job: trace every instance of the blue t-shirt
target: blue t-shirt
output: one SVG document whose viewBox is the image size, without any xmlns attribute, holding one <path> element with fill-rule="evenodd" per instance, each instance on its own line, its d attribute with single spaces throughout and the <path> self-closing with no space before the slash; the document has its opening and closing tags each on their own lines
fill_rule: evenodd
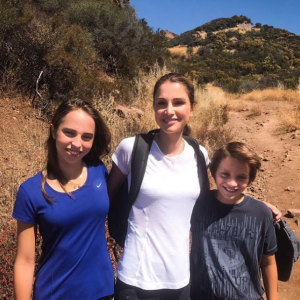
<svg viewBox="0 0 300 300">
<path fill-rule="evenodd" d="M 210 191 L 207 195 L 196 204 L 194 209 L 192 225 L 193 243 L 191 257 L 191 300 L 207 299 L 214 300 L 221 299 L 225 300 L 238 299 L 240 300 L 261 299 L 264 292 L 261 284 L 260 271 L 260 266 L 263 255 L 270 255 L 275 253 L 277 249 L 276 238 L 272 214 L 265 204 L 246 195 L 243 201 L 236 205 L 227 205 L 220 202 L 214 197 L 214 191 Z"/>
<path fill-rule="evenodd" d="M 39 300 L 49 299 L 54 300 L 66 300 L 70 299 L 93 300 L 113 294 L 114 282 L 114 276 L 111 262 L 107 249 L 105 230 L 105 221 L 109 206 L 106 181 L 107 169 L 101 161 L 87 168 L 87 179 L 85 184 L 77 190 L 72 192 L 72 198 L 65 193 L 55 191 L 46 183 L 45 188 L 48 195 L 53 199 L 53 203 L 48 203 L 42 195 L 41 190 L 42 176 L 41 172 L 26 181 L 20 186 L 12 215 L 16 220 L 32 224 L 37 224 L 43 240 L 42 247 L 42 254 L 39 267 L 34 286 L 34 299 Z"/>
</svg>

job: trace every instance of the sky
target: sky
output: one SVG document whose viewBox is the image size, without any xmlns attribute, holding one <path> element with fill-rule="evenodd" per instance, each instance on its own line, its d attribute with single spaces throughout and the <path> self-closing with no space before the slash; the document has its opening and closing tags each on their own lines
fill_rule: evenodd
<svg viewBox="0 0 300 300">
<path fill-rule="evenodd" d="M 300 35 L 300 0 L 130 0 L 130 4 L 136 9 L 138 19 L 144 18 L 148 24 L 155 31 L 158 29 L 165 29 L 177 34 L 193 29 L 217 18 L 224 18 L 231 17 L 235 15 L 243 15 L 251 19 L 253 24 L 258 23 L 269 25 L 274 27 L 288 30 L 290 32 Z"/>
</svg>

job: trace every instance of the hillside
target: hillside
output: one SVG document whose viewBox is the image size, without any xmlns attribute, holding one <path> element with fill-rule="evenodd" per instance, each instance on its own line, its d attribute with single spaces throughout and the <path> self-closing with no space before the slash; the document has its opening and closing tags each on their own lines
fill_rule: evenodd
<svg viewBox="0 0 300 300">
<path fill-rule="evenodd" d="M 232 92 L 247 92 L 257 88 L 276 87 L 279 83 L 288 88 L 296 88 L 299 82 L 300 74 L 300 36 L 289 32 L 285 30 L 258 23 L 253 26 L 251 20 L 244 16 L 234 16 L 231 18 L 223 18 L 214 20 L 169 40 L 168 46 L 173 58 L 174 63 L 182 73 L 188 73 L 199 83 L 204 83 L 213 82 L 217 85 Z"/>
<path fill-rule="evenodd" d="M 224 126 L 232 135 L 232 139 L 246 142 L 253 147 L 262 159 L 262 167 L 254 184 L 248 189 L 247 193 L 261 200 L 266 200 L 277 206 L 285 216 L 289 209 L 300 209 L 300 201 L 298 196 L 300 191 L 300 174 L 299 170 L 300 162 L 300 134 L 299 129 L 288 133 L 278 134 L 276 130 L 283 114 L 299 110 L 299 104 L 286 101 L 261 101 L 257 102 L 237 97 L 229 102 L 228 123 Z M 25 180 L 43 168 L 44 152 L 43 148 L 46 138 L 49 124 L 41 119 L 38 111 L 32 108 L 29 100 L 25 98 L 19 98 L 1 97 L 0 102 L 0 145 L 0 168 L 1 172 L 0 189 L 0 210 L 1 216 L 0 229 L 0 280 L 1 284 L 0 293 L 0 299 L 12 300 L 12 273 L 16 247 L 16 223 L 11 217 L 14 201 L 18 187 Z M 300 292 L 300 262 L 298 261 L 295 265 L 292 277 L 288 283 L 279 282 L 279 300 L 293 300 L 297 298 Z M 300 237 L 299 220 L 299 215 L 292 218 L 286 218 L 291 227 Z M 148 113 L 153 114 L 149 108 Z M 128 131 L 126 135 L 132 135 Z"/>
</svg>

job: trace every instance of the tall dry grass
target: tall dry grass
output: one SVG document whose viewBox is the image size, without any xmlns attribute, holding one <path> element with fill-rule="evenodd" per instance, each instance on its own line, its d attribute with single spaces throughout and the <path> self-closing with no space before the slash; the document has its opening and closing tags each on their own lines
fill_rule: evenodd
<svg viewBox="0 0 300 300">
<path fill-rule="evenodd" d="M 208 85 L 205 88 L 197 87 L 195 93 L 197 104 L 196 104 L 191 122 L 193 133 L 200 143 L 206 147 L 210 154 L 217 148 L 224 144 L 229 142 L 232 138 L 231 134 L 224 126 L 228 120 L 229 97 L 228 94 L 223 91 L 219 88 Z"/>
<path fill-rule="evenodd" d="M 285 101 L 292 102 L 300 104 L 300 87 L 296 90 L 289 90 L 283 89 L 279 87 L 280 88 L 276 88 L 261 90 L 255 90 L 247 94 L 241 95 L 240 96 L 241 99 L 249 101 L 254 101 L 258 102 L 263 101 Z"/>
</svg>

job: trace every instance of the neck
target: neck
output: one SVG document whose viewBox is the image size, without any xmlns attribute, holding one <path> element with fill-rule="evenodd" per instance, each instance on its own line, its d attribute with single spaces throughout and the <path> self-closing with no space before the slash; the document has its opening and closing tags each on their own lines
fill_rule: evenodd
<svg viewBox="0 0 300 300">
<path fill-rule="evenodd" d="M 66 180 L 73 180 L 78 178 L 82 175 L 85 164 L 83 161 L 81 161 L 77 163 L 79 164 L 75 164 L 69 165 L 71 164 L 65 164 L 59 163 L 60 168 Z"/>
<path fill-rule="evenodd" d="M 162 152 L 167 156 L 174 156 L 180 154 L 184 149 L 184 141 L 182 135 L 182 133 L 178 134 L 166 134 L 161 131 L 155 136 L 155 140 L 159 147 Z"/>
<path fill-rule="evenodd" d="M 243 194 L 242 194 L 236 199 L 230 200 L 226 200 L 221 197 L 220 196 L 218 192 L 218 191 L 217 189 L 215 195 L 218 201 L 224 204 L 231 205 L 236 205 L 241 203 L 244 199 L 245 195 Z"/>
</svg>

